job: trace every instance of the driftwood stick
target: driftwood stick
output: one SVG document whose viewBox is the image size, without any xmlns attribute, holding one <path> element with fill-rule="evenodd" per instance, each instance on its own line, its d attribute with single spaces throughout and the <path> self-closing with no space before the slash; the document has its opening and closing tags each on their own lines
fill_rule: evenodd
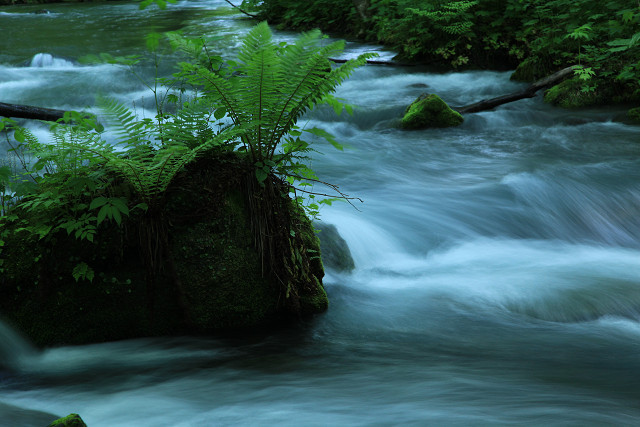
<svg viewBox="0 0 640 427">
<path fill-rule="evenodd" d="M 489 110 L 503 104 L 526 98 L 534 97 L 539 90 L 552 86 L 562 81 L 574 72 L 574 67 L 567 67 L 551 75 L 537 81 L 530 85 L 522 91 L 486 100 L 482 100 L 473 104 L 462 107 L 451 107 L 455 110 L 462 114 Z"/>
</svg>

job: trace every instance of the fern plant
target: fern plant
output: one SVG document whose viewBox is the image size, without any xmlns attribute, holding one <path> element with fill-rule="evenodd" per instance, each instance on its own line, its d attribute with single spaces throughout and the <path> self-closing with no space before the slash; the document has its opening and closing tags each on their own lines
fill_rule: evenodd
<svg viewBox="0 0 640 427">
<path fill-rule="evenodd" d="M 151 119 L 139 119 L 132 111 L 112 100 L 103 100 L 102 105 L 105 116 L 119 137 L 118 145 L 124 148 L 124 152 L 117 152 L 112 149 L 106 149 L 100 144 L 94 145 L 88 144 L 81 149 L 91 152 L 102 159 L 105 167 L 114 171 L 127 182 L 145 205 L 145 209 L 158 209 L 168 187 L 178 172 L 205 152 L 217 149 L 231 149 L 235 145 L 234 140 L 243 133 L 240 128 L 224 128 L 215 134 L 210 127 L 210 112 L 199 107 L 197 102 L 173 114 L 164 115 L 155 121 Z"/>
<path fill-rule="evenodd" d="M 317 30 L 302 34 L 293 44 L 281 45 L 274 42 L 268 25 L 264 22 L 254 27 L 245 38 L 236 62 L 228 62 L 226 67 L 219 70 L 193 63 L 182 63 L 180 77 L 203 89 L 203 98 L 216 110 L 225 112 L 234 125 L 243 127 L 246 131 L 241 138 L 242 147 L 248 152 L 255 167 L 257 180 L 262 183 L 273 170 L 283 176 L 305 176 L 311 171 L 295 161 L 308 150 L 308 145 L 299 139 L 300 133 L 296 125 L 298 119 L 317 104 L 327 102 L 335 106 L 340 103 L 330 95 L 342 81 L 375 54 L 364 54 L 333 69 L 328 58 L 339 54 L 344 49 L 344 41 L 336 41 L 321 47 L 321 33 Z M 306 132 L 326 137 L 334 146 L 340 146 L 331 136 L 316 129 L 310 129 Z"/>
<path fill-rule="evenodd" d="M 202 49 L 198 51 L 196 63 L 181 63 L 181 71 L 176 77 L 186 80 L 201 91 L 203 100 L 221 116 L 243 130 L 238 149 L 246 152 L 253 172 L 246 182 L 252 230 L 256 247 L 262 258 L 263 274 L 268 274 L 279 284 L 283 301 L 295 312 L 298 305 L 295 283 L 306 283 L 310 274 L 310 265 L 302 261 L 305 246 L 301 232 L 295 225 L 300 222 L 294 217 L 318 210 L 315 202 L 304 205 L 301 197 L 294 197 L 295 206 L 291 207 L 287 193 L 296 192 L 317 178 L 305 159 L 312 146 L 300 137 L 306 132 L 326 139 L 337 148 L 342 148 L 330 134 L 320 129 L 300 129 L 296 123 L 303 114 L 321 103 L 328 103 L 339 113 L 344 106 L 332 95 L 338 85 L 369 58 L 376 54 L 364 54 L 337 67 L 332 66 L 328 58 L 339 55 L 344 47 L 344 40 L 323 44 L 320 31 L 305 32 L 292 44 L 279 44 L 274 41 L 269 26 L 263 22 L 252 29 L 245 38 L 236 60 L 221 64 L 216 58 L 202 59 Z M 184 51 L 193 53 L 194 43 L 175 38 L 174 42 Z"/>
</svg>

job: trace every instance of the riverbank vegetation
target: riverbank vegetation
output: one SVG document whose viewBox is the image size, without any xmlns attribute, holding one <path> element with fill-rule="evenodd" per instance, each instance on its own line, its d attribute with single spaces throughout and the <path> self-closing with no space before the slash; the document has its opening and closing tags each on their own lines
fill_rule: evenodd
<svg viewBox="0 0 640 427">
<path fill-rule="evenodd" d="M 254 11 L 262 18 L 283 28 L 304 29 L 319 27 L 323 30 L 349 34 L 365 40 L 380 43 L 398 52 L 398 57 L 447 69 L 486 68 L 495 69 L 516 69 L 513 79 L 533 81 L 569 66 L 576 66 L 574 77 L 549 92 L 546 100 L 567 107 L 574 107 L 600 104 L 640 102 L 640 3 L 633 1 L 609 0 L 531 0 L 527 1 L 513 0 L 500 1 L 490 0 L 355 0 L 351 1 L 331 0 L 244 0 L 243 7 Z"/>
<path fill-rule="evenodd" d="M 189 57 L 172 78 L 158 78 L 150 84 L 157 110 L 155 118 L 142 118 L 124 106 L 107 99 L 101 102 L 111 134 L 93 117 L 71 112 L 52 126 L 51 141 L 41 141 L 10 118 L 0 121 L 12 160 L 0 168 L 0 310 L 35 341 L 42 344 L 90 342 L 180 332 L 200 332 L 255 327 L 277 318 L 325 311 L 328 303 L 321 281 L 323 274 L 318 241 L 309 220 L 319 209 L 313 184 L 318 182 L 305 157 L 313 148 L 302 138 L 305 133 L 325 138 L 340 149 L 331 135 L 320 130 L 298 128 L 297 118 L 321 102 L 339 110 L 344 106 L 330 94 L 357 67 L 365 63 L 368 54 L 333 68 L 327 59 L 341 51 L 344 41 L 322 44 L 318 30 L 303 34 L 292 45 L 274 43 L 269 27 L 263 22 L 248 33 L 234 61 L 215 56 L 202 39 L 187 39 L 175 33 L 167 35 L 171 46 Z M 147 38 L 150 49 L 157 50 L 161 36 L 154 33 Z M 46 318 L 60 319 L 54 326 Z"/>
</svg>

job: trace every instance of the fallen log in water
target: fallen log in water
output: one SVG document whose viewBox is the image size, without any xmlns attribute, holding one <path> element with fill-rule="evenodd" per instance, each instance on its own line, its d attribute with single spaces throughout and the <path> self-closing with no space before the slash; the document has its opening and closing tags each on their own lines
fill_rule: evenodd
<svg viewBox="0 0 640 427">
<path fill-rule="evenodd" d="M 0 116 L 16 118 L 32 119 L 48 121 L 56 121 L 64 116 L 66 111 L 54 109 L 33 106 L 13 104 L 0 103 Z"/>
<path fill-rule="evenodd" d="M 522 91 L 486 100 L 482 100 L 473 104 L 461 107 L 450 107 L 461 114 L 472 113 L 489 110 L 503 104 L 526 98 L 533 98 L 539 90 L 553 86 L 574 73 L 574 67 L 567 67 L 551 75 L 537 81 L 530 85 Z"/>
</svg>

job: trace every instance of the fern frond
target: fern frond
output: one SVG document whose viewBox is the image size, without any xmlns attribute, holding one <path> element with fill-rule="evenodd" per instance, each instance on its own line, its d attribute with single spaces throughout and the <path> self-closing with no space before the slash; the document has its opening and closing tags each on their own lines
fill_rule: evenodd
<svg viewBox="0 0 640 427">
<path fill-rule="evenodd" d="M 154 127 L 150 123 L 138 119 L 135 113 L 122 104 L 115 100 L 110 98 L 98 97 L 96 101 L 103 113 L 104 118 L 107 123 L 113 129 L 121 144 L 127 147 L 134 147 L 141 144 L 150 144 L 153 138 Z"/>
<path fill-rule="evenodd" d="M 263 140 L 269 140 L 270 127 L 268 121 L 264 120 L 267 126 L 263 126 L 263 120 L 271 110 L 273 100 L 278 98 L 277 84 L 273 78 L 279 74 L 277 70 L 280 66 L 276 53 L 276 46 L 273 41 L 271 32 L 267 24 L 263 22 L 252 29 L 245 38 L 238 56 L 239 63 L 243 73 L 243 77 L 234 79 L 236 92 L 233 96 L 241 102 L 242 108 L 240 112 L 242 123 L 255 122 L 254 132 L 250 132 L 249 136 L 252 140 L 252 148 L 258 153 L 264 152 Z"/>
<path fill-rule="evenodd" d="M 215 132 L 211 124 L 213 113 L 206 102 L 193 102 L 179 110 L 176 114 L 171 115 L 165 122 L 162 129 L 162 139 L 165 141 L 180 141 L 189 148 L 193 148 L 203 143 L 215 135 Z M 226 127 L 219 124 L 223 130 Z"/>
<path fill-rule="evenodd" d="M 128 151 L 125 158 L 121 153 L 113 152 L 99 153 L 105 159 L 107 167 L 123 177 L 149 206 L 153 206 L 166 190 L 177 174 L 188 164 L 204 153 L 240 136 L 243 132 L 239 129 L 229 129 L 215 135 L 193 148 L 189 148 L 180 140 L 169 141 L 166 145 L 157 150 L 151 149 L 145 153 Z"/>
</svg>

